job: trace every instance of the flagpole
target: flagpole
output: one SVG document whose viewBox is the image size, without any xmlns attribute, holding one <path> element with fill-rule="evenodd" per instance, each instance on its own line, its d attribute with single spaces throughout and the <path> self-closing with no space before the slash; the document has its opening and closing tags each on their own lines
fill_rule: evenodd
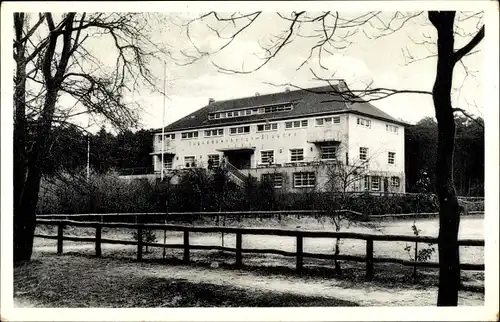
<svg viewBox="0 0 500 322">
<path fill-rule="evenodd" d="M 162 143 L 161 166 L 161 182 L 163 182 L 164 174 L 164 157 L 165 137 L 164 135 L 165 131 L 165 115 L 166 105 L 165 101 L 166 97 L 166 77 L 167 69 L 166 62 L 164 62 L 163 89 L 163 100 L 162 123 Z M 165 246 L 166 243 L 166 237 L 167 239 L 166 233 L 166 229 L 164 229 L 163 234 L 163 242 Z M 166 205 L 166 212 L 165 217 L 164 224 L 167 224 L 168 209 L 168 205 Z M 164 246 L 163 248 L 162 258 L 165 259 L 166 255 L 166 249 Z M 167 199 L 168 201 L 168 197 L 167 195 Z"/>
<path fill-rule="evenodd" d="M 160 177 L 161 181 L 163 181 L 164 173 L 164 157 L 165 137 L 165 103 L 166 83 L 166 63 L 164 63 L 163 87 L 163 100 L 162 121 L 162 136 L 161 143 L 162 141 L 161 160 L 161 172 Z"/>
<path fill-rule="evenodd" d="M 90 177 L 90 140 L 89 131 L 90 119 L 90 115 L 88 112 L 87 117 L 88 115 L 87 132 L 87 170 L 87 181 L 89 181 Z"/>
</svg>

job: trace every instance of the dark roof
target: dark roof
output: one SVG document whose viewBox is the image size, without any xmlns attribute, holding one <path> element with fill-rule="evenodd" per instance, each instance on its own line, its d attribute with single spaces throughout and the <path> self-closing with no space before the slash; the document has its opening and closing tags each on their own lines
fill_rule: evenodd
<svg viewBox="0 0 500 322">
<path fill-rule="evenodd" d="M 340 95 L 335 93 L 330 86 L 319 87 L 304 89 L 286 91 L 275 93 L 214 102 L 176 121 L 165 127 L 165 131 L 169 132 L 183 130 L 212 127 L 216 126 L 249 123 L 260 121 L 278 120 L 316 115 L 338 113 L 351 113 L 368 116 L 379 119 L 399 124 L 404 126 L 408 124 L 396 119 L 367 102 L 362 101 L 354 103 L 345 101 Z M 249 108 L 260 106 L 272 105 L 293 102 L 294 106 L 292 110 L 265 114 L 258 114 L 229 118 L 215 119 L 209 120 L 208 115 L 213 112 Z"/>
</svg>

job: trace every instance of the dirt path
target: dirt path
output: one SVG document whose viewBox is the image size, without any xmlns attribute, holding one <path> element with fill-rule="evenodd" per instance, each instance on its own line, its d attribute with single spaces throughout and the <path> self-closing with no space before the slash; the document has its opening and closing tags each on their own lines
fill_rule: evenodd
<svg viewBox="0 0 500 322">
<path fill-rule="evenodd" d="M 355 302 L 362 306 L 419 306 L 436 305 L 437 288 L 418 289 L 402 288 L 384 288 L 363 283 L 357 288 L 351 285 L 347 288 L 341 285 L 342 282 L 334 280 L 308 280 L 299 277 L 269 276 L 256 275 L 250 272 L 233 271 L 221 269 L 207 269 L 187 267 L 166 267 L 159 270 L 153 267 L 131 267 L 127 273 L 136 274 L 143 274 L 158 277 L 185 279 L 194 282 L 201 282 L 221 285 L 225 284 L 264 291 L 274 291 L 312 296 L 330 297 Z M 484 298 L 482 294 L 467 292 L 462 292 L 460 296 L 459 305 L 465 305 L 469 306 L 484 305 Z"/>
<path fill-rule="evenodd" d="M 189 266 L 168 266 L 145 262 L 141 263 L 125 263 L 117 261 L 113 268 L 113 274 L 122 275 L 132 275 L 185 280 L 195 283 L 208 283 L 218 285 L 229 285 L 253 290 L 282 292 L 302 295 L 326 297 L 355 302 L 362 306 L 432 306 L 436 304 L 437 287 L 416 288 L 408 287 L 386 287 L 367 282 L 357 283 L 347 283 L 341 280 L 283 275 L 262 275 L 247 271 L 238 271 L 221 268 L 214 269 Z M 484 293 L 461 291 L 459 297 L 459 305 L 470 306 L 484 305 Z M 55 252 L 55 248 L 51 246 L 36 247 L 37 252 L 42 256 L 46 252 L 51 253 Z M 73 250 L 93 247 L 91 245 L 67 245 L 64 249 Z M 119 248 L 123 245 L 106 245 L 106 248 Z"/>
</svg>

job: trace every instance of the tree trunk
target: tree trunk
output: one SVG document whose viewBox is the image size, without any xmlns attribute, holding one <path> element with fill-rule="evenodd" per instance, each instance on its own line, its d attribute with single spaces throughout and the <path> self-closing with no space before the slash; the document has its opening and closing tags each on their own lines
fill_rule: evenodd
<svg viewBox="0 0 500 322">
<path fill-rule="evenodd" d="M 26 173 L 26 161 L 25 157 L 26 151 L 25 141 L 26 133 L 26 118 L 25 114 L 26 104 L 26 98 L 25 94 L 26 86 L 26 75 L 25 48 L 24 44 L 18 42 L 15 47 L 16 73 L 15 79 L 14 100 L 15 113 L 14 126 L 14 149 L 13 154 L 14 160 L 14 174 L 13 172 L 14 194 L 13 206 L 14 214 L 14 229 L 13 233 L 14 241 L 14 245 L 23 248 L 24 234 L 24 228 L 26 224 L 26 218 L 15 214 L 22 214 L 23 210 L 19 208 L 22 204 L 21 199 Z M 14 20 L 16 41 L 21 40 L 23 36 L 24 18 L 24 13 L 14 13 Z M 21 262 L 21 258 L 16 258 L 21 254 L 18 252 L 14 252 L 14 262 Z"/>
<path fill-rule="evenodd" d="M 55 89 L 49 89 L 46 95 L 42 114 L 37 122 L 36 140 L 28 156 L 27 169 L 27 176 L 25 181 L 23 180 L 21 187 L 15 187 L 21 191 L 20 199 L 15 200 L 14 207 L 14 263 L 17 264 L 31 259 L 34 235 L 36 224 L 36 209 L 42 174 L 42 165 L 40 161 L 44 159 L 46 152 L 46 147 L 52 122 L 58 91 Z M 21 180 L 18 181 L 14 184 L 21 184 Z M 14 143 L 19 144 L 19 142 Z"/>
<path fill-rule="evenodd" d="M 335 258 L 334 263 L 334 268 L 335 274 L 341 276 L 342 274 L 342 270 L 340 262 L 337 258 Z M 341 227 L 340 225 L 341 217 L 340 219 L 341 213 L 337 213 L 333 215 L 338 217 L 336 219 L 337 222 L 334 222 L 336 232 L 340 232 Z M 336 255 L 336 256 L 340 254 L 340 238 L 336 238 L 334 255 Z"/>
<path fill-rule="evenodd" d="M 436 28 L 438 33 L 438 57 L 436 78 L 432 93 L 438 127 L 438 140 L 436 169 L 436 187 L 440 205 L 439 214 L 439 275 L 439 286 L 437 306 L 457 306 L 460 280 L 458 237 L 460 214 L 458 202 L 453 182 L 453 156 L 455 132 L 455 124 L 451 99 L 452 77 L 455 63 L 454 50 L 454 40 L 453 29 L 455 12 L 429 12 L 429 19 Z"/>
<path fill-rule="evenodd" d="M 334 264 L 335 262 L 335 267 L 334 269 L 336 274 L 340 276 L 342 275 L 342 270 L 341 265 L 339 260 L 335 259 Z M 334 253 L 336 256 L 340 254 L 340 239 L 338 238 L 336 239 L 335 248 L 335 253 Z"/>
</svg>

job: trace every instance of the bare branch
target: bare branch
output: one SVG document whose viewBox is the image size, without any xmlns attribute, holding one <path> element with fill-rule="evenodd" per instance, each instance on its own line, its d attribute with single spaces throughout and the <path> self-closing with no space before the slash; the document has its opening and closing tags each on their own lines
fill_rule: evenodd
<svg viewBox="0 0 500 322">
<path fill-rule="evenodd" d="M 484 37 L 485 30 L 485 26 L 483 25 L 479 31 L 466 45 L 454 52 L 454 58 L 455 62 L 459 61 L 460 60 L 473 49 L 479 44 Z"/>
<path fill-rule="evenodd" d="M 477 124 L 483 128 L 484 128 L 484 124 L 471 115 L 463 109 L 459 108 L 453 108 L 452 111 L 455 112 L 459 112 L 463 114 L 463 115 Z"/>
</svg>

